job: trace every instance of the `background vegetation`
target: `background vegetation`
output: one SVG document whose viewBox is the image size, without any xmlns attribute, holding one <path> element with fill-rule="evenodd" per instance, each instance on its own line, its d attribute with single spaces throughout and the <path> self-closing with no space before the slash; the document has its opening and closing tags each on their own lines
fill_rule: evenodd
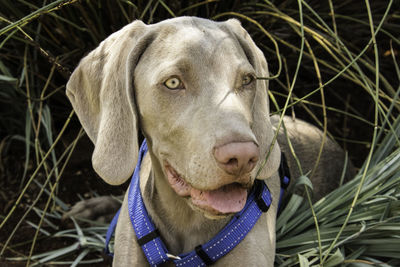
<svg viewBox="0 0 400 267">
<path fill-rule="evenodd" d="M 79 0 L 34 1 L 22 0 L 1 0 L 0 9 L 0 252 L 0 265 L 20 264 L 25 265 L 52 264 L 75 265 L 79 264 L 106 265 L 101 253 L 106 225 L 73 221 L 73 225 L 63 225 L 60 220 L 63 213 L 80 198 L 122 192 L 126 186 L 112 188 L 103 184 L 90 167 L 91 145 L 81 128 L 65 95 L 65 85 L 71 72 L 82 57 L 110 34 L 136 18 L 148 23 L 155 23 L 164 19 L 184 15 L 223 20 L 234 17 L 239 19 L 265 54 L 273 77 L 270 83 L 270 95 L 274 112 L 299 117 L 318 125 L 326 135 L 336 140 L 349 154 L 349 159 L 360 169 L 355 178 L 312 206 L 307 196 L 293 195 L 288 206 L 278 219 L 276 264 L 283 266 L 331 266 L 340 265 L 363 266 L 400 266 L 400 156 L 399 87 L 400 73 L 398 62 L 400 43 L 400 2 L 377 0 L 372 1 L 294 0 L 269 1 L 265 0 L 190 0 L 186 1 L 166 0 Z M 306 174 L 300 178 L 298 186 L 310 188 Z"/>
</svg>

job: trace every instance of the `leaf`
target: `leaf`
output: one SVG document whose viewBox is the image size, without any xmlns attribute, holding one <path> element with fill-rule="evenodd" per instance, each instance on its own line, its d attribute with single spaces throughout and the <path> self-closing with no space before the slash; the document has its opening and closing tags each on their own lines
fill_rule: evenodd
<svg viewBox="0 0 400 267">
<path fill-rule="evenodd" d="M 287 203 L 285 207 L 281 212 L 278 218 L 277 223 L 276 229 L 279 230 L 280 228 L 282 233 L 283 232 L 286 224 L 293 216 L 296 212 L 302 203 L 304 198 L 296 194 L 293 194 L 290 198 L 289 202 Z"/>
<path fill-rule="evenodd" d="M 0 81 L 2 81 L 15 84 L 16 86 L 18 79 L 16 78 L 4 75 L 1 75 L 0 73 Z"/>
<path fill-rule="evenodd" d="M 296 181 L 296 187 L 299 186 L 304 185 L 306 186 L 313 191 L 313 186 L 311 181 L 307 176 L 303 175 L 299 177 Z"/>
<path fill-rule="evenodd" d="M 340 264 L 344 261 L 344 257 L 340 249 L 337 249 L 335 253 L 327 259 L 327 260 L 324 265 L 326 267 L 332 267 L 336 266 Z"/>
<path fill-rule="evenodd" d="M 82 260 L 90 251 L 90 249 L 85 249 L 84 251 L 79 254 L 79 255 L 74 261 L 71 265 L 71 267 L 73 267 L 78 266 L 79 262 L 80 264 Z"/>
<path fill-rule="evenodd" d="M 308 267 L 310 266 L 309 262 L 307 258 L 300 254 L 298 254 L 298 256 L 300 267 Z"/>
</svg>

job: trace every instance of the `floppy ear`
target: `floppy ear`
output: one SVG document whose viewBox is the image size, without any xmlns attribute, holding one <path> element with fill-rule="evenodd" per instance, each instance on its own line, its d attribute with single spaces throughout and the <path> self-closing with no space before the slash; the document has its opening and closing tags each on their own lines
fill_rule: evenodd
<svg viewBox="0 0 400 267">
<path fill-rule="evenodd" d="M 92 163 L 95 170 L 107 183 L 114 185 L 120 184 L 127 180 L 132 174 L 137 161 L 138 147 L 137 133 L 138 129 L 138 120 L 135 107 L 133 81 L 133 72 L 140 56 L 148 45 L 151 38 L 146 25 L 140 21 L 135 21 L 109 36 L 94 50 L 83 59 L 72 74 L 67 84 L 67 95 L 83 127 L 95 146 L 92 158 Z"/>
<path fill-rule="evenodd" d="M 275 134 L 270 120 L 269 107 L 269 100 L 267 92 L 268 88 L 268 80 L 256 80 L 257 84 L 256 93 L 253 105 L 253 124 L 252 128 L 258 140 L 261 154 L 262 156 L 261 163 L 263 163 L 268 153 L 270 153 L 263 168 L 257 178 L 260 179 L 265 179 L 270 177 L 275 174 L 279 167 L 281 156 L 280 148 L 277 142 L 271 146 Z M 256 72 L 257 77 L 269 77 L 268 65 L 262 52 L 255 44 L 248 33 L 241 25 L 239 21 L 235 19 L 229 19 L 226 23 L 234 34 L 239 42 L 245 53 Z"/>
</svg>

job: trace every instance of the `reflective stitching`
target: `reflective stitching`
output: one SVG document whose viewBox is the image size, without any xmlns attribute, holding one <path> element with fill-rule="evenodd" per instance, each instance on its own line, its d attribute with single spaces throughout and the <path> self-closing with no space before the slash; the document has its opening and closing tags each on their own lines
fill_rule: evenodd
<svg viewBox="0 0 400 267">
<path fill-rule="evenodd" d="M 143 246 L 146 252 L 147 252 L 146 255 L 148 255 L 149 259 L 150 260 L 152 265 L 155 265 L 154 261 L 151 256 L 145 244 L 144 246 Z"/>
<path fill-rule="evenodd" d="M 230 245 L 221 252 L 217 254 L 213 257 L 214 260 L 221 255 L 225 253 L 226 253 L 227 249 L 229 249 L 239 242 L 242 238 L 243 236 L 243 232 L 239 237 L 234 240 Z M 248 216 L 251 212 L 249 211 L 239 223 L 240 224 L 236 225 L 234 229 L 235 229 L 241 225 L 247 218 Z M 235 230 L 231 230 L 228 234 L 224 236 L 221 240 L 221 242 L 223 238 L 224 239 L 234 231 Z M 247 226 L 247 233 L 251 230 L 249 226 Z M 252 206 L 251 208 L 253 211 L 254 207 L 254 206 Z M 254 216 L 252 222 L 254 222 L 255 217 Z M 215 243 L 214 246 L 212 247 L 215 247 Z"/>
<path fill-rule="evenodd" d="M 194 258 L 194 256 L 192 256 L 189 260 L 185 261 L 181 262 L 183 263 L 178 263 L 177 266 L 181 266 L 192 261 Z"/>
<path fill-rule="evenodd" d="M 156 239 L 153 239 L 153 241 L 156 247 L 158 253 L 163 261 L 164 263 L 165 261 L 165 260 L 163 256 L 160 251 L 160 250 L 156 241 Z"/>
</svg>

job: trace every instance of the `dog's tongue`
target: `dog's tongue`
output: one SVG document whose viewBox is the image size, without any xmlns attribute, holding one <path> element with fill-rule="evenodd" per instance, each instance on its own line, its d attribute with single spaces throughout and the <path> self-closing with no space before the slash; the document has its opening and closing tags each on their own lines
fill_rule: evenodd
<svg viewBox="0 0 400 267">
<path fill-rule="evenodd" d="M 246 202 L 247 196 L 247 190 L 239 185 L 237 184 L 230 184 L 222 187 L 218 189 L 210 191 L 203 191 L 193 188 L 190 193 L 192 199 L 192 203 L 206 210 L 215 211 L 219 213 L 234 213 L 238 212 L 242 210 Z"/>
</svg>

